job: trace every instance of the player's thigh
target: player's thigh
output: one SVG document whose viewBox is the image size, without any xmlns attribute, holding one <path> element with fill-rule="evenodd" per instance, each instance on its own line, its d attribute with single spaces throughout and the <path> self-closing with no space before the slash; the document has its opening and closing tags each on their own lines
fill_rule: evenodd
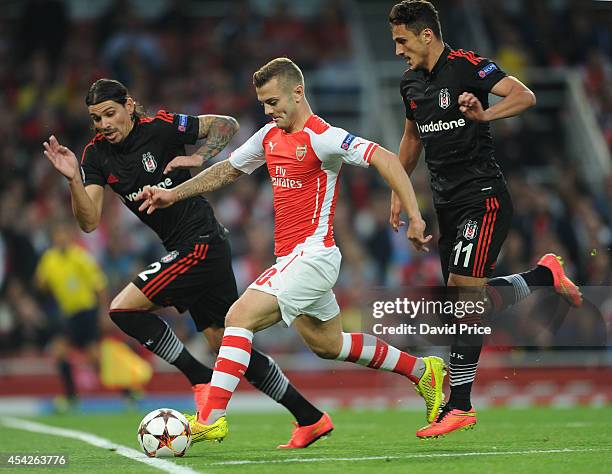
<svg viewBox="0 0 612 474">
<path fill-rule="evenodd" d="M 156 305 L 146 297 L 140 289 L 132 282 L 124 287 L 113 299 L 110 305 L 110 310 L 127 309 L 137 309 L 150 310 L 156 307 Z"/>
<path fill-rule="evenodd" d="M 273 295 L 249 288 L 245 292 L 231 307 L 226 317 L 225 322 L 225 327 L 241 327 L 256 332 L 264 329 L 280 321 L 281 315 L 278 303 L 277 298 Z"/>
<path fill-rule="evenodd" d="M 331 289 L 337 280 L 342 256 L 336 247 L 324 248 L 303 248 L 283 258 L 278 259 L 276 264 L 264 272 L 249 288 L 271 294 L 276 297 L 283 321 L 287 326 L 291 326 L 296 318 L 303 314 L 316 317 L 322 320 L 328 320 L 336 316 L 340 311 Z"/>
<path fill-rule="evenodd" d="M 455 209 L 455 228 L 456 232 L 448 265 L 449 274 L 482 279 L 490 277 L 492 273 L 502 245 L 508 233 L 511 224 L 512 214 L 512 205 L 508 195 L 504 194 L 490 196 L 481 201 L 467 204 Z"/>
<path fill-rule="evenodd" d="M 198 286 L 193 288 L 193 293 L 200 295 L 195 302 L 189 305 L 189 312 L 199 332 L 205 331 L 209 328 L 214 329 L 220 329 L 222 334 L 225 323 L 225 318 L 231 307 L 238 298 L 238 293 L 235 278 L 231 264 L 231 257 L 228 253 L 228 260 L 227 265 L 221 267 L 210 277 L 204 276 L 201 281 L 205 284 L 198 283 Z"/>
<path fill-rule="evenodd" d="M 306 344 L 314 353 L 323 358 L 330 359 L 335 359 L 340 353 L 342 346 L 342 326 L 340 314 L 330 319 L 324 321 L 312 316 L 305 315 L 301 315 L 295 319 L 294 326 Z"/>
</svg>

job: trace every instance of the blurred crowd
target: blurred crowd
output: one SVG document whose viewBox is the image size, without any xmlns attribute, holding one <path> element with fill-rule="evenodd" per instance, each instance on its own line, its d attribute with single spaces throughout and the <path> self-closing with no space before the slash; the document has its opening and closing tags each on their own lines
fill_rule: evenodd
<svg viewBox="0 0 612 474">
<path fill-rule="evenodd" d="M 310 2 L 298 9 L 288 1 L 193 2 L 157 0 L 141 11 L 133 7 L 139 2 L 103 0 L 90 1 L 87 11 L 78 8 L 79 2 L 30 0 L 10 14 L 0 13 L 0 106 L 11 112 L 0 115 L 0 167 L 6 174 L 0 192 L 0 354 L 42 350 L 51 338 L 53 305 L 34 288 L 33 275 L 40 255 L 50 244 L 49 230 L 53 222 L 72 215 L 67 184 L 43 157 L 41 144 L 52 132 L 78 155 L 93 134 L 83 99 L 90 84 L 99 77 L 113 77 L 125 82 L 133 96 L 153 115 L 158 109 L 192 114 L 211 113 L 233 115 L 241 122 L 241 130 L 228 149 L 236 147 L 266 121 L 251 86 L 251 73 L 271 58 L 286 55 L 298 62 L 305 74 L 354 60 L 346 9 L 349 4 L 341 0 Z M 610 284 L 612 177 L 602 177 L 601 189 L 591 189 L 581 181 L 579 170 L 566 158 L 562 142 L 547 139 L 543 142 L 527 116 L 495 125 L 498 152 L 514 198 L 515 220 L 497 265 L 498 275 L 527 270 L 544 252 L 553 251 L 566 256 L 570 273 L 583 285 Z M 359 306 L 365 290 L 376 286 L 433 285 L 442 283 L 435 244 L 430 254 L 414 254 L 402 233 L 394 234 L 388 224 L 389 193 L 372 171 L 350 169 L 344 173 L 334 228 L 343 256 L 343 268 L 336 291 L 348 325 L 360 326 Z M 523 1 L 500 2 L 517 8 L 490 9 L 480 1 L 501 65 L 512 73 L 518 68 L 564 64 L 583 69 L 585 86 L 610 144 L 612 140 L 609 29 L 593 27 L 588 17 L 575 16 L 568 1 L 530 2 L 534 15 L 524 15 Z M 218 219 L 231 230 L 235 271 L 241 291 L 273 261 L 272 228 L 272 196 L 265 169 L 210 197 Z M 154 236 L 107 189 L 102 224 L 92 235 L 75 231 L 75 239 L 98 260 L 108 279 L 111 296 L 165 251 Z M 414 176 L 415 187 L 426 219 L 435 237 L 436 227 L 427 174 L 422 168 Z M 534 181 L 527 170 L 533 165 L 548 167 L 554 174 Z M 175 318 L 185 332 L 194 331 L 187 318 Z M 562 5 L 556 17 L 547 14 L 553 5 Z M 387 5 L 381 5 L 380 21 L 386 21 Z M 274 339 L 263 343 L 289 346 L 286 341 Z M 188 11 L 187 5 L 200 4 L 197 12 Z M 224 11 L 206 12 L 207 4 Z M 366 137 L 368 130 L 354 130 Z"/>
</svg>

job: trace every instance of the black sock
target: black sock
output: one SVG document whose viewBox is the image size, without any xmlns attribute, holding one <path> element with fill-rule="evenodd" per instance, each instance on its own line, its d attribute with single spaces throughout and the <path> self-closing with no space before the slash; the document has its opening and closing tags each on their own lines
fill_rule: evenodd
<svg viewBox="0 0 612 474">
<path fill-rule="evenodd" d="M 251 352 L 251 357 L 249 366 L 245 374 L 245 378 L 255 387 L 288 409 L 293 415 L 300 426 L 307 426 L 315 423 L 322 417 L 323 413 L 306 400 L 291 384 L 276 362 L 268 356 L 260 352 L 253 348 Z"/>
<path fill-rule="evenodd" d="M 190 381 L 191 385 L 201 384 L 205 384 L 211 381 L 213 370 L 207 367 L 193 357 L 185 347 L 174 362 L 173 365 L 178 368 L 181 372 L 187 376 Z"/>
<path fill-rule="evenodd" d="M 533 269 L 522 273 L 493 278 L 488 281 L 485 287 L 488 299 L 491 304 L 491 309 L 493 313 L 500 312 L 522 300 L 539 287 L 549 286 L 553 285 L 552 273 L 545 267 L 538 265 Z"/>
<path fill-rule="evenodd" d="M 190 354 L 167 323 L 155 314 L 149 312 L 126 310 L 111 310 L 110 317 L 122 331 L 138 340 L 146 348 L 177 368 L 187 377 L 192 385 L 211 382 L 212 370 L 199 362 Z"/>
<path fill-rule="evenodd" d="M 533 291 L 536 287 L 551 286 L 554 284 L 552 273 L 549 269 L 538 264 L 535 268 L 521 274 L 528 285 Z"/>
<path fill-rule="evenodd" d="M 451 391 L 448 406 L 454 408 L 465 411 L 471 410 L 471 390 L 475 377 L 479 358 L 482 346 L 482 336 L 471 336 L 468 341 L 458 341 L 451 347 L 449 370 L 449 375 Z M 463 345 L 467 342 L 471 345 Z"/>
<path fill-rule="evenodd" d="M 58 368 L 64 387 L 65 394 L 68 400 L 72 400 L 76 399 L 76 390 L 73 378 L 72 371 L 72 365 L 66 360 L 60 360 L 58 363 Z"/>
</svg>

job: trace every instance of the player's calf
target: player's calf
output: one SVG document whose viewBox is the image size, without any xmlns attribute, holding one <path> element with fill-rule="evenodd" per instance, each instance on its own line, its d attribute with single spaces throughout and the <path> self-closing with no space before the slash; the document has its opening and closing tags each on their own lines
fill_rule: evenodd
<svg viewBox="0 0 612 474">
<path fill-rule="evenodd" d="M 136 339 L 146 348 L 177 368 L 188 378 L 192 386 L 208 383 L 211 379 L 212 370 L 195 359 L 184 346 L 172 329 L 166 322 L 156 315 L 147 311 L 111 309 L 110 316 L 113 321 L 123 332 Z"/>
<path fill-rule="evenodd" d="M 431 357 L 419 358 L 402 351 L 371 335 L 360 333 L 342 333 L 342 346 L 339 354 L 336 359 L 360 364 L 378 370 L 391 371 L 403 375 L 414 383 L 418 394 L 424 398 L 426 405 L 426 417 L 428 421 L 432 421 L 438 413 L 444 399 L 443 388 L 444 377 L 446 373 L 443 360 L 437 357 Z"/>
</svg>

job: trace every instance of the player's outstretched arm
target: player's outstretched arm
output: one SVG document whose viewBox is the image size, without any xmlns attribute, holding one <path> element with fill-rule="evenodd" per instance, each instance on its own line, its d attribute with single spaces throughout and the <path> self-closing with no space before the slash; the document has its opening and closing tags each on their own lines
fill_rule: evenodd
<svg viewBox="0 0 612 474">
<path fill-rule="evenodd" d="M 135 197 L 137 201 L 144 200 L 139 209 L 141 212 L 146 210 L 149 215 L 157 209 L 169 207 L 175 203 L 201 194 L 214 191 L 237 180 L 244 173 L 232 166 L 228 159 L 214 165 L 176 187 L 172 189 L 165 189 L 153 187 L 147 187 Z"/>
<path fill-rule="evenodd" d="M 426 225 L 422 218 L 412 184 L 409 178 L 396 155 L 379 146 L 372 155 L 370 163 L 376 168 L 398 197 L 402 206 L 406 210 L 409 221 L 409 227 L 407 231 L 407 236 L 417 250 L 428 252 L 429 250 L 426 245 L 432 238 L 431 234 L 425 238 L 424 234 Z"/>
<path fill-rule="evenodd" d="M 533 92 L 519 80 L 511 76 L 507 76 L 500 80 L 491 90 L 491 93 L 504 98 L 484 111 L 482 105 L 474 94 L 466 92 L 462 93 L 458 99 L 460 110 L 467 119 L 478 122 L 483 122 L 496 120 L 511 117 L 519 114 L 528 108 L 536 105 L 536 98 Z"/>
<path fill-rule="evenodd" d="M 199 127 L 198 139 L 205 139 L 203 145 L 195 151 L 193 155 L 187 156 L 178 156 L 168 163 L 163 173 L 166 174 L 177 168 L 199 168 L 222 151 L 239 129 L 239 125 L 237 120 L 231 116 L 211 115 L 198 115 Z"/>
<path fill-rule="evenodd" d="M 422 145 L 415 121 L 406 119 L 405 124 L 405 128 L 400 143 L 398 159 L 410 177 L 418 163 L 422 149 Z M 405 224 L 400 220 L 401 206 L 401 202 L 398 196 L 392 191 L 391 195 L 390 216 L 390 223 L 394 231 L 397 232 L 401 226 Z"/>
<path fill-rule="evenodd" d="M 48 142 L 43 142 L 44 154 L 49 160 L 58 172 L 60 172 L 68 181 L 71 194 L 72 206 L 73 213 L 77 220 L 82 230 L 86 232 L 91 232 L 96 229 L 100 221 L 103 202 L 103 187 L 101 186 L 92 184 L 85 187 L 82 178 L 78 162 L 76 157 L 72 151 L 59 143 L 55 136 L 51 135 Z"/>
</svg>

